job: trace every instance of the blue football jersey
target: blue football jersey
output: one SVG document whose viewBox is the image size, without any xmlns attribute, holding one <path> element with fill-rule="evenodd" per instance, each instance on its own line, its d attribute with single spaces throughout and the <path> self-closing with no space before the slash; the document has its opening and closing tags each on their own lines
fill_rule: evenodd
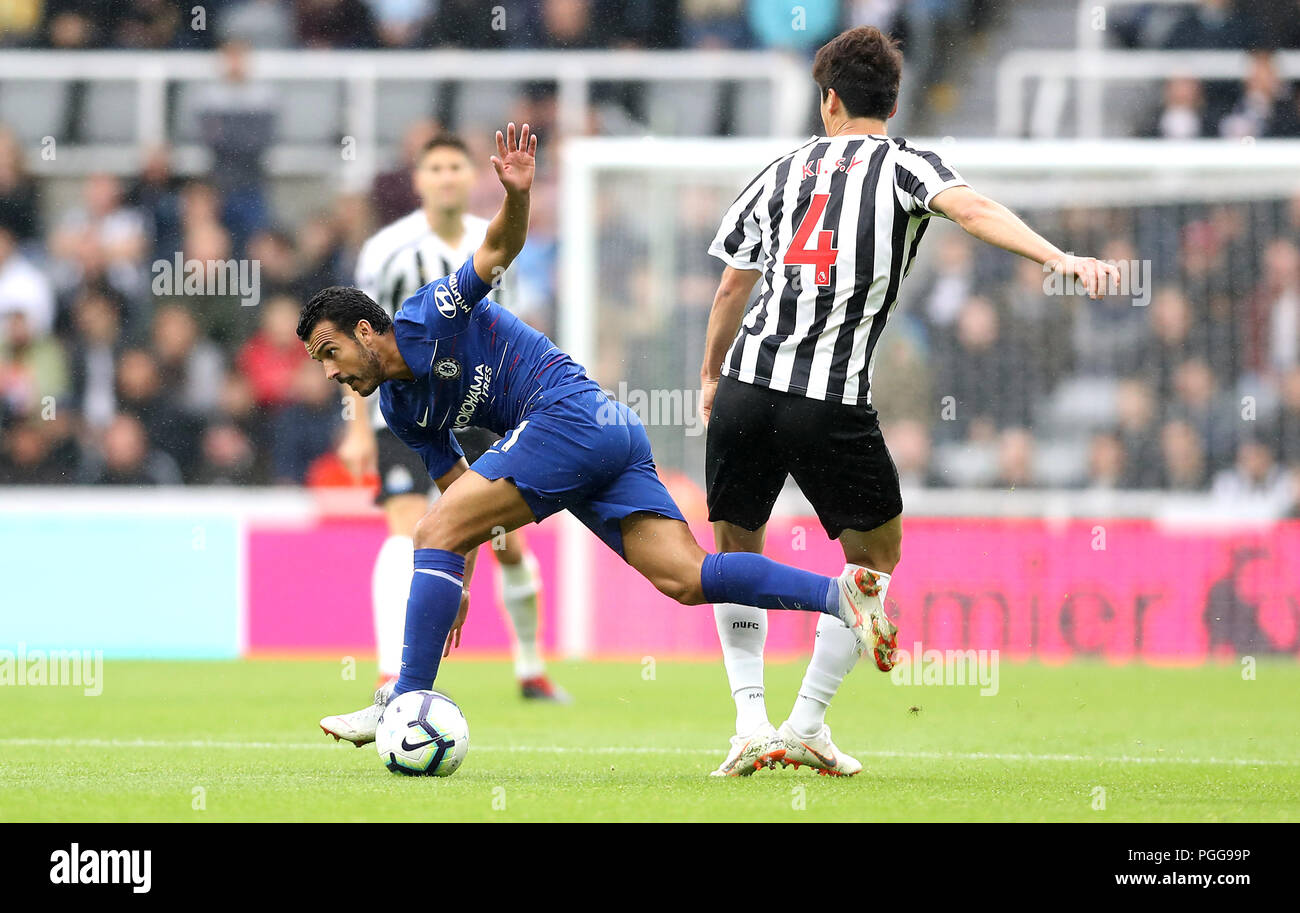
<svg viewBox="0 0 1300 913">
<path fill-rule="evenodd" d="M 420 454 L 432 479 L 448 472 L 463 454 L 451 431 L 470 426 L 482 427 L 504 435 L 539 407 L 584 390 L 600 390 L 583 369 L 549 339 L 486 297 L 492 288 L 475 273 L 472 255 L 456 272 L 425 285 L 402 303 L 394 318 L 394 332 L 399 351 L 416 378 L 412 381 L 386 381 L 379 388 L 381 411 L 391 431 Z"/>
</svg>

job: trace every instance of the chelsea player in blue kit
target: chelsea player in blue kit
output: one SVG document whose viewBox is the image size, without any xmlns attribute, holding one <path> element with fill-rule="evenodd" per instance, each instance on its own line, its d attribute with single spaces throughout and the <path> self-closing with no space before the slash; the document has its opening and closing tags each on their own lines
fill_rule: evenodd
<svg viewBox="0 0 1300 913">
<path fill-rule="evenodd" d="M 328 377 L 366 396 L 378 390 L 383 418 L 402 441 L 419 453 L 442 494 L 415 529 L 415 567 L 407 607 L 400 677 L 392 688 L 380 689 L 372 706 L 320 721 L 326 733 L 361 745 L 372 741 L 382 709 L 395 694 L 432 688 L 442 658 L 458 643 L 468 609 L 467 582 L 477 547 L 493 536 L 567 509 L 666 596 L 686 605 L 720 602 L 833 614 L 854 630 L 861 650 L 873 649 L 894 632 L 868 574 L 849 564 L 838 579 L 795 569 L 751 553 L 705 554 L 657 475 L 647 435 L 639 419 L 625 405 L 610 400 L 580 366 L 545 337 L 487 298 L 494 282 L 524 247 L 537 142 L 526 124 L 517 132 L 513 124 L 496 134 L 497 154 L 491 159 L 506 196 L 476 253 L 454 274 L 425 285 L 403 303 L 393 320 L 361 290 L 334 286 L 317 293 L 303 310 L 297 331 L 311 357 L 322 363 Z M 504 437 L 469 467 L 452 431 L 468 426 L 486 427 Z M 761 758 L 755 765 L 775 763 L 780 758 Z"/>
</svg>

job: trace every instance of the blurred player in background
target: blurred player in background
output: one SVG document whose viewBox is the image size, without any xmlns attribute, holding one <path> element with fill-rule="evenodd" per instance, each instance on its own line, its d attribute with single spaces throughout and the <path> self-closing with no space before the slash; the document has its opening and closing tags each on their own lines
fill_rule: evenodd
<svg viewBox="0 0 1300 913">
<path fill-rule="evenodd" d="M 467 147 L 458 137 L 443 135 L 428 140 L 416 156 L 412 181 L 422 207 L 383 228 L 365 243 L 357 260 L 356 284 L 392 316 L 411 294 L 435 279 L 453 273 L 482 243 L 489 221 L 467 212 L 468 200 L 477 178 Z M 405 613 L 413 566 L 413 533 L 436 491 L 419 456 L 400 442 L 383 421 L 377 396 L 368 404 L 349 387 L 353 418 L 339 449 L 340 459 L 358 476 L 377 470 L 381 484 L 376 501 L 384 508 L 389 534 L 375 561 L 371 582 L 380 685 L 399 676 Z M 527 548 L 521 532 L 507 532 L 493 549 L 499 570 L 498 583 L 512 632 L 515 670 L 524 698 L 568 702 L 569 696 L 546 676 L 539 643 L 539 568 L 535 557 Z M 469 463 L 485 453 L 500 437 L 485 429 L 472 427 L 455 432 Z M 509 290 L 496 290 L 497 301 L 510 302 Z"/>
<path fill-rule="evenodd" d="M 931 215 L 946 216 L 975 237 L 1079 279 L 1092 297 L 1115 269 L 1094 259 L 1070 257 L 1034 232 L 1003 206 L 975 192 L 938 155 L 886 136 L 886 122 L 896 111 L 903 58 L 895 42 L 874 27 L 856 27 L 820 48 L 813 65 L 825 133 L 773 162 L 743 190 L 725 216 L 709 252 L 726 263 L 711 313 L 702 372 L 702 411 L 708 424 L 706 470 L 708 502 L 719 552 L 763 552 L 766 521 L 789 475 L 809 500 L 829 537 L 839 540 L 848 563 L 866 568 L 882 613 L 891 576 L 900 558 L 902 504 L 898 473 L 884 443 L 869 391 L 877 344 Z M 763 685 L 763 651 L 767 628 L 766 611 L 745 605 L 716 604 L 715 617 L 737 713 L 736 734 L 716 776 L 751 775 L 765 758 L 810 766 L 829 775 L 854 775 L 862 764 L 835 747 L 824 718 L 830 702 L 859 655 L 859 641 L 835 616 L 820 617 L 813 654 L 790 716 L 777 731 L 768 720 Z M 892 642 L 874 652 L 876 666 L 889 672 L 895 661 Z M 761 276 L 760 293 L 747 312 L 745 306 Z"/>
</svg>

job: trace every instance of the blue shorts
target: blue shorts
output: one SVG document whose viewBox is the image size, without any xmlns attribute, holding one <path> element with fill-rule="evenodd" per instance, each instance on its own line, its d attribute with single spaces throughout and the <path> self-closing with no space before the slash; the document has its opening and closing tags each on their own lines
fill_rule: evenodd
<svg viewBox="0 0 1300 913">
<path fill-rule="evenodd" d="M 577 393 L 536 409 L 471 465 L 472 470 L 490 480 L 506 478 L 514 483 L 538 521 L 566 508 L 622 558 L 624 554 L 620 521 L 630 514 L 645 511 L 685 522 L 684 517 L 658 477 L 648 436 L 640 420 L 630 408 L 593 389 Z"/>
</svg>

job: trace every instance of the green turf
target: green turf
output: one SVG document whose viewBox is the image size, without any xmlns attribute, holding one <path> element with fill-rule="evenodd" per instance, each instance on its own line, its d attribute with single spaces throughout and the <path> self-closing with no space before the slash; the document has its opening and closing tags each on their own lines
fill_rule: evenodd
<svg viewBox="0 0 1300 913">
<path fill-rule="evenodd" d="M 829 717 L 841 749 L 858 754 L 867 769 L 857 778 L 835 780 L 792 769 L 727 780 L 709 779 L 730 733 L 731 709 L 720 664 L 659 662 L 651 678 L 641 664 L 557 664 L 552 671 L 578 700 L 572 707 L 534 705 L 519 699 L 506 664 L 448 661 L 438 684 L 460 702 L 471 724 L 472 745 L 464 767 L 450 779 L 408 778 L 387 773 L 372 749 L 333 744 L 314 725 L 320 716 L 363 705 L 372 669 L 361 666 L 357 680 L 343 680 L 337 662 L 107 662 L 99 698 L 69 687 L 0 687 L 0 820 L 317 820 L 321 821 L 774 820 L 1224 821 L 1300 820 L 1300 666 L 1289 662 L 1261 663 L 1252 682 L 1233 664 L 1186 668 L 1002 665 L 998 695 L 982 698 L 973 687 L 902 687 L 865 665 L 849 678 Z M 802 664 L 768 665 L 768 702 L 775 723 L 783 719 L 802 673 Z"/>
</svg>

